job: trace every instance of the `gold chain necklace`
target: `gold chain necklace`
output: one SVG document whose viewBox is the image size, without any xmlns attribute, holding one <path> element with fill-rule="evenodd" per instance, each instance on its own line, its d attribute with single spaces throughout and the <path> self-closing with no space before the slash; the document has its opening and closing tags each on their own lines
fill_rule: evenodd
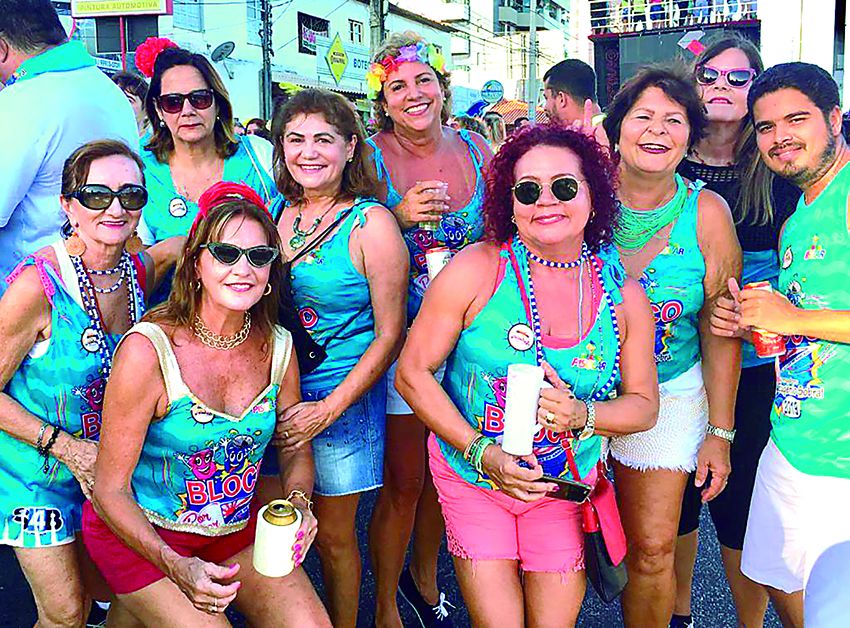
<svg viewBox="0 0 850 628">
<path fill-rule="evenodd" d="M 209 329 L 204 323 L 200 316 L 196 315 L 193 327 L 193 332 L 205 346 L 219 350 L 230 350 L 240 345 L 248 338 L 251 327 L 251 315 L 247 311 L 244 316 L 244 322 L 242 327 L 239 331 L 232 335 L 227 336 L 216 334 Z"/>
</svg>

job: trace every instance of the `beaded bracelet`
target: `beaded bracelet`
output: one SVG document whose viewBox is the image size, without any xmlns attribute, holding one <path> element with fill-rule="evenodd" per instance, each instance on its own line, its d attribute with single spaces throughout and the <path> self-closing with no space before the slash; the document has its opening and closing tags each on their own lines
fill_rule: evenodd
<svg viewBox="0 0 850 628">
<path fill-rule="evenodd" d="M 464 452 L 464 458 L 468 463 L 472 465 L 479 474 L 483 474 L 482 463 L 484 452 L 491 445 L 497 444 L 493 438 L 487 437 L 482 434 L 478 434 L 468 445 Z"/>
<path fill-rule="evenodd" d="M 49 424 L 45 422 L 41 426 L 35 444 L 37 451 L 39 455 L 43 455 L 43 438 L 46 430 Z"/>
<path fill-rule="evenodd" d="M 311 513 L 313 509 L 313 503 L 309 497 L 306 493 L 298 489 L 293 489 L 289 494 L 286 500 L 291 502 L 293 497 L 297 497 L 303 500 L 307 507 Z"/>
<path fill-rule="evenodd" d="M 39 448 L 38 453 L 44 457 L 44 464 L 42 468 L 43 473 L 47 474 L 49 470 L 49 464 L 50 452 L 58 437 L 60 430 L 57 426 L 53 426 L 53 431 L 47 442 L 44 446 Z"/>
</svg>

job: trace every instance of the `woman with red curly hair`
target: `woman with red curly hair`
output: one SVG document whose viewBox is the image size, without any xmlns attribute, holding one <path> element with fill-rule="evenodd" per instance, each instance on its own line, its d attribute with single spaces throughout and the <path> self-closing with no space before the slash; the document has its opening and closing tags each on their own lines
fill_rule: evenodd
<svg viewBox="0 0 850 628">
<path fill-rule="evenodd" d="M 540 478 L 552 476 L 594 484 L 604 436 L 651 429 L 657 410 L 657 384 L 652 353 L 653 320 L 649 304 L 638 283 L 627 278 L 610 241 L 619 214 L 613 184 L 615 170 L 604 149 L 579 132 L 554 126 L 535 126 L 509 137 L 488 169 L 484 214 L 488 241 L 465 248 L 438 276 L 427 293 L 400 359 L 396 386 L 434 434 L 429 441 L 430 465 L 446 524 L 449 548 L 474 625 L 574 625 L 585 592 L 583 541 L 580 504 L 551 497 L 558 485 Z M 542 390 L 536 416 L 544 429 L 536 436 L 532 455 L 520 457 L 506 454 L 498 443 L 503 433 L 507 366 L 518 363 L 541 366 L 553 387 Z M 441 388 L 433 373 L 447 358 L 446 376 Z"/>
<path fill-rule="evenodd" d="M 202 195 L 169 299 L 129 330 L 116 351 L 114 367 L 105 393 L 103 431 L 96 464 L 92 500 L 83 507 L 83 541 L 120 604 L 119 608 L 147 626 L 230 626 L 223 612 L 232 602 L 252 625 L 330 626 L 329 618 L 300 564 L 315 536 L 318 523 L 312 513 L 313 462 L 310 448 L 280 453 L 280 483 L 303 518 L 291 554 L 297 569 L 281 579 L 262 576 L 252 566 L 254 532 L 258 508 L 253 499 L 263 454 L 284 411 L 300 401 L 298 369 L 289 332 L 276 324 L 280 285 L 283 275 L 277 231 L 260 197 L 243 184 L 218 183 Z"/>
</svg>

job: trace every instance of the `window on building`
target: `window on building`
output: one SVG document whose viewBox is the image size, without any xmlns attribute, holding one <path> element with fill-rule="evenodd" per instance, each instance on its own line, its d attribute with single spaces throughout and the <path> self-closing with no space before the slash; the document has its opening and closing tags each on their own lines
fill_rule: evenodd
<svg viewBox="0 0 850 628">
<path fill-rule="evenodd" d="M 125 26 L 125 52 L 132 52 L 149 37 L 158 37 L 158 16 L 129 16 L 124 18 Z M 122 53 L 121 46 L 120 21 L 118 17 L 105 17 L 95 19 L 96 41 L 96 50 L 97 54 Z"/>
<path fill-rule="evenodd" d="M 96 19 L 96 31 L 97 53 L 121 53 L 121 39 L 119 27 L 120 22 L 118 17 L 105 17 Z"/>
<path fill-rule="evenodd" d="M 246 0 L 247 22 L 247 43 L 260 46 L 262 42 L 261 34 L 262 23 L 261 0 Z"/>
<path fill-rule="evenodd" d="M 149 37 L 158 37 L 158 17 L 154 15 L 150 16 L 130 16 L 125 18 L 125 26 L 126 30 L 125 35 L 126 50 L 129 52 L 135 51 L 137 47 Z"/>
<path fill-rule="evenodd" d="M 363 23 L 359 21 L 349 19 L 349 24 L 350 40 L 352 43 L 361 44 L 363 43 Z"/>
<path fill-rule="evenodd" d="M 202 0 L 181 0 L 173 3 L 173 21 L 174 27 L 199 32 L 203 31 L 203 4 Z"/>
</svg>

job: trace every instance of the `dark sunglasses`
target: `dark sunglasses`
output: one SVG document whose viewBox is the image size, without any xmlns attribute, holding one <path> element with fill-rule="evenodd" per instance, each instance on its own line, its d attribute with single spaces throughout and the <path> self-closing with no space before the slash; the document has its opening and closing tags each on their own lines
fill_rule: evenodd
<svg viewBox="0 0 850 628">
<path fill-rule="evenodd" d="M 94 184 L 86 184 L 70 194 L 67 198 L 73 198 L 77 200 L 85 207 L 92 210 L 103 211 L 110 207 L 113 201 L 117 197 L 122 208 L 128 211 L 139 211 L 146 205 L 148 198 L 147 190 L 142 186 L 135 184 L 125 184 L 115 192 L 106 185 Z"/>
<path fill-rule="evenodd" d="M 201 246 L 201 248 L 206 248 L 215 259 L 221 263 L 230 266 L 236 264 L 243 254 L 245 255 L 251 265 L 256 268 L 261 268 L 269 265 L 279 256 L 279 248 L 272 246 L 262 245 L 244 249 L 232 244 L 217 242 L 210 242 Z"/>
<path fill-rule="evenodd" d="M 577 195 L 580 183 L 580 181 L 572 177 L 566 176 L 554 180 L 548 185 L 554 197 L 560 201 L 565 202 L 574 199 Z M 514 196 L 518 202 L 524 205 L 531 205 L 537 202 L 541 195 L 544 186 L 537 182 L 533 181 L 522 181 L 512 187 Z"/>
<path fill-rule="evenodd" d="M 739 68 L 727 70 L 721 70 L 707 65 L 703 65 L 696 68 L 695 78 L 698 83 L 702 85 L 712 85 L 721 77 L 725 76 L 728 85 L 734 88 L 743 88 L 750 84 L 756 74 L 755 70 L 751 68 Z"/>
<path fill-rule="evenodd" d="M 159 95 L 158 101 L 161 108 L 164 112 L 172 114 L 178 113 L 182 111 L 185 100 L 189 100 L 190 105 L 197 110 L 205 110 L 212 106 L 214 99 L 214 92 L 210 89 L 199 89 L 186 94 L 172 93 Z"/>
</svg>

